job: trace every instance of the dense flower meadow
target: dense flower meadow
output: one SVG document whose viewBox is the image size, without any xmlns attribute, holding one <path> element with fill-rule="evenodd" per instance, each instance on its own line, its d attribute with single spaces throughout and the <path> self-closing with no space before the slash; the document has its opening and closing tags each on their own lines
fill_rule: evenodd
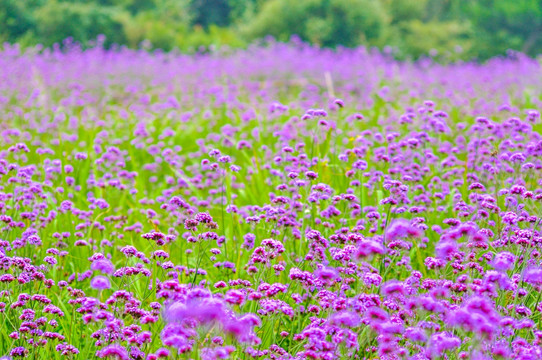
<svg viewBox="0 0 542 360">
<path fill-rule="evenodd" d="M 322 50 L 301 44 L 274 44 L 232 52 L 189 55 L 116 49 L 22 50 L 7 46 L 0 53 L 0 359 L 404 359 L 542 359 L 542 125 L 538 109 L 542 107 L 542 65 L 518 53 L 483 64 L 466 63 L 443 66 L 427 60 L 405 64 L 365 49 Z"/>
</svg>

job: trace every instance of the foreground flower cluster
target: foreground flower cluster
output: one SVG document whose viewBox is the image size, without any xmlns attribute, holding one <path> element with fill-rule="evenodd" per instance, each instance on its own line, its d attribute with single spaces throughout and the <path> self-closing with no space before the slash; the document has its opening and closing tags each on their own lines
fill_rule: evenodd
<svg viewBox="0 0 542 360">
<path fill-rule="evenodd" d="M 100 48 L 24 52 L 9 46 L 0 53 L 0 355 L 6 358 L 61 359 L 440 359 L 542 359 L 542 217 L 542 124 L 537 108 L 541 108 L 542 69 L 538 62 L 516 54 L 484 64 L 437 65 L 430 62 L 400 63 L 363 49 L 328 51 L 301 45 L 273 44 L 232 53 L 187 56 L 127 50 L 106 51 Z"/>
</svg>

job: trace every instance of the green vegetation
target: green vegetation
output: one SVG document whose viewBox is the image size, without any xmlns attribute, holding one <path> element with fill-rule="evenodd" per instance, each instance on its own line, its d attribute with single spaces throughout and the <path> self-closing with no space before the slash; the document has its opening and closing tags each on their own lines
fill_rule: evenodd
<svg viewBox="0 0 542 360">
<path fill-rule="evenodd" d="M 39 44 L 50 46 L 69 37 L 85 46 L 92 42 L 100 34 L 106 35 L 106 47 L 116 42 L 136 49 L 146 39 L 154 49 L 194 51 L 201 47 L 220 46 L 242 47 L 256 40 L 270 35 L 281 41 L 286 41 L 296 34 L 303 40 L 326 47 L 363 45 L 382 48 L 390 45 L 396 58 L 416 58 L 430 53 L 442 60 L 452 60 L 476 58 L 482 60 L 504 53 L 510 48 L 536 56 L 542 47 L 542 3 L 537 0 L 269 0 L 39 0 L 0 0 L 0 41 L 17 42 L 24 46 Z"/>
</svg>

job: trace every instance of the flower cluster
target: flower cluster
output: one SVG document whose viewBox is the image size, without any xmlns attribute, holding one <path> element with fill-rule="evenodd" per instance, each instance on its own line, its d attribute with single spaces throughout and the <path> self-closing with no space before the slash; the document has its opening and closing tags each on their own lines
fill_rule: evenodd
<svg viewBox="0 0 542 360">
<path fill-rule="evenodd" d="M 444 66 L 425 59 L 408 64 L 365 49 L 322 50 L 302 44 L 270 43 L 265 47 L 254 46 L 242 51 L 189 55 L 104 48 L 27 49 L 6 45 L 0 52 L 0 358 L 104 359 L 145 360 L 189 358 L 206 359 L 537 359 L 542 358 L 542 220 L 542 127 L 538 110 L 542 105 L 542 65 L 517 53 L 482 64 L 466 63 Z"/>
</svg>

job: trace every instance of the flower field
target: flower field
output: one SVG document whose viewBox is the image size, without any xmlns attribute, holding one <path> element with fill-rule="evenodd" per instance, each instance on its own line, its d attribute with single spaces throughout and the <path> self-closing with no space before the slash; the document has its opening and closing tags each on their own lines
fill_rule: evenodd
<svg viewBox="0 0 542 360">
<path fill-rule="evenodd" d="M 501 359 L 542 359 L 542 340 L 542 124 L 538 110 L 542 105 L 542 67 L 537 61 L 516 53 L 484 64 L 465 63 L 442 65 L 426 60 L 406 64 L 365 49 L 320 50 L 304 44 L 274 44 L 229 52 L 191 55 L 104 48 L 32 51 L 7 46 L 0 54 L 0 359 Z"/>
</svg>

